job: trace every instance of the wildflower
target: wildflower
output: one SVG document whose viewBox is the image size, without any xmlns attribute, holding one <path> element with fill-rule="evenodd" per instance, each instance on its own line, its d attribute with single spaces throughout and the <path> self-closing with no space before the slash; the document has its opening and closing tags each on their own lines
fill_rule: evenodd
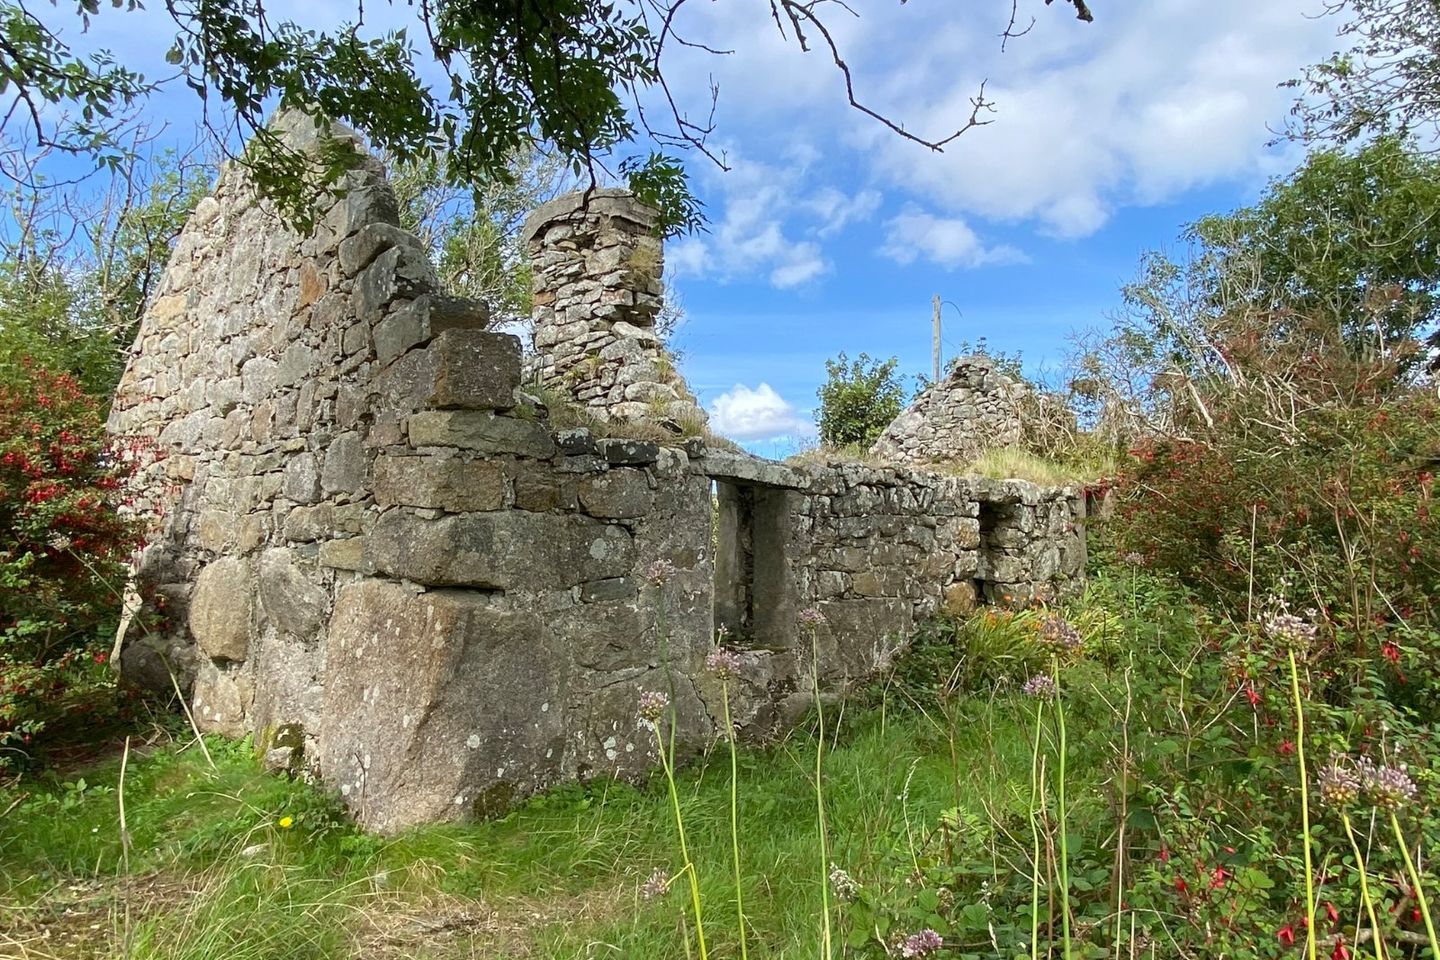
<svg viewBox="0 0 1440 960">
<path fill-rule="evenodd" d="M 657 724 L 670 704 L 670 699 L 665 693 L 657 691 L 646 691 L 641 693 L 638 702 L 638 715 L 643 721 L 653 724 Z"/>
<path fill-rule="evenodd" d="M 1058 650 L 1069 652 L 1078 651 L 1083 644 L 1083 638 L 1077 629 L 1060 615 L 1052 615 L 1041 626 L 1041 639 L 1047 645 Z"/>
<path fill-rule="evenodd" d="M 1377 765 L 1367 757 L 1361 757 L 1357 764 L 1362 790 L 1369 801 L 1379 807 L 1394 810 L 1417 797 L 1418 789 L 1405 764 L 1392 765 Z"/>
<path fill-rule="evenodd" d="M 901 957 L 906 958 L 921 958 L 926 957 L 939 950 L 943 945 L 943 939 L 936 931 L 928 928 L 904 938 L 901 947 Z"/>
<path fill-rule="evenodd" d="M 1331 960 L 1351 960 L 1352 956 L 1342 937 L 1337 943 L 1331 955 Z"/>
<path fill-rule="evenodd" d="M 278 826 L 282 829 L 290 829 L 293 827 L 294 821 L 292 817 L 287 815 L 282 817 L 278 820 Z"/>
<path fill-rule="evenodd" d="M 1400 664 L 1401 654 L 1399 646 L 1392 641 L 1387 640 L 1382 645 L 1382 654 L 1385 659 L 1396 665 Z"/>
<path fill-rule="evenodd" d="M 1133 567 L 1138 567 L 1143 565 L 1145 561 L 1144 556 L 1138 552 L 1134 551 L 1129 551 L 1122 557 L 1122 561 L 1126 564 Z"/>
<path fill-rule="evenodd" d="M 798 615 L 798 620 L 801 625 L 814 629 L 827 622 L 827 619 L 822 611 L 817 607 L 812 606 L 801 610 Z"/>
<path fill-rule="evenodd" d="M 1267 616 L 1262 622 L 1262 628 L 1268 637 L 1293 647 L 1306 647 L 1317 635 L 1317 627 L 1304 619 L 1287 612 Z"/>
<path fill-rule="evenodd" d="M 1046 700 L 1054 699 L 1057 692 L 1055 681 L 1049 676 L 1045 674 L 1036 674 L 1028 679 L 1021 689 L 1025 695 L 1039 699 Z"/>
<path fill-rule="evenodd" d="M 716 648 L 706 657 L 705 664 L 706 668 L 719 679 L 723 681 L 729 681 L 738 676 L 742 665 L 741 657 L 735 652 L 724 648 Z"/>
<path fill-rule="evenodd" d="M 832 862 L 828 880 L 838 900 L 849 902 L 854 900 L 858 896 L 860 885 L 847 871 Z"/>
<path fill-rule="evenodd" d="M 1318 773 L 1317 782 L 1321 797 L 1324 802 L 1337 808 L 1344 808 L 1358 799 L 1361 791 L 1361 778 L 1337 760 L 1333 760 Z"/>
<path fill-rule="evenodd" d="M 646 567 L 643 573 L 644 578 L 653 585 L 658 586 L 665 584 L 675 575 L 676 569 L 673 563 L 667 559 L 657 559 Z"/>
<path fill-rule="evenodd" d="M 1288 924 L 1277 930 L 1277 937 L 1282 945 L 1288 947 L 1294 945 L 1296 937 L 1293 925 Z"/>
<path fill-rule="evenodd" d="M 663 895 L 668 892 L 671 879 L 662 869 L 657 867 L 640 887 L 640 895 L 643 900 L 651 900 Z"/>
</svg>

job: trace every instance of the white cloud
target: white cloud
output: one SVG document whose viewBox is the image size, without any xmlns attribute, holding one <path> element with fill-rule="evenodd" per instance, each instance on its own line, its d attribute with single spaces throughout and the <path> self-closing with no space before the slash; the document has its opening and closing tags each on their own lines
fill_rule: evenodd
<svg viewBox="0 0 1440 960">
<path fill-rule="evenodd" d="M 878 252 L 903 265 L 922 258 L 947 269 L 968 268 L 990 265 L 1023 262 L 1027 259 L 1019 249 L 1005 245 L 987 248 L 965 220 L 957 218 L 942 218 L 923 212 L 912 206 L 888 222 L 886 240 Z"/>
<path fill-rule="evenodd" d="M 922 156 L 911 143 L 877 134 L 867 139 L 881 178 L 947 210 L 1006 221 L 1036 221 L 1045 232 L 1067 237 L 1086 236 L 1101 228 L 1118 206 L 1161 203 L 1189 189 L 1225 180 L 1261 180 L 1271 169 L 1263 146 L 1271 136 L 1266 125 L 1281 120 L 1294 93 L 1276 86 L 1333 47 L 1334 22 L 1305 18 L 1302 4 L 1224 0 L 1198 6 L 1185 0 L 1155 0 L 1151 3 L 1112 7 L 1100 23 L 1062 30 L 1044 21 L 1045 39 L 1029 48 L 1035 34 L 1015 42 L 1021 63 L 989 62 L 960 37 L 940 35 L 895 76 L 897 96 L 921 107 L 909 112 L 913 130 L 953 130 L 972 110 L 969 101 L 986 69 L 1004 73 L 986 92 L 998 105 L 993 124 L 968 133 L 939 156 Z M 940 62 L 977 64 L 938 98 L 933 95 L 933 66 Z"/>
<path fill-rule="evenodd" d="M 1022 25 L 1035 16 L 1035 28 L 1000 51 L 996 37 L 1011 10 L 1009 4 L 976 4 L 957 15 L 948 4 L 862 4 L 859 17 L 836 15 L 828 21 L 853 73 L 858 98 L 920 137 L 944 137 L 964 124 L 982 80 L 990 78 L 986 93 L 997 105 L 989 125 L 968 132 L 939 154 L 904 139 L 845 105 L 843 81 L 821 49 L 807 56 L 780 37 L 773 23 L 739 3 L 686 6 L 681 28 L 735 54 L 710 58 L 691 50 L 685 64 L 696 109 L 706 105 L 712 76 L 720 89 L 719 129 L 754 160 L 789 168 L 825 170 L 827 184 L 806 184 L 798 203 L 817 220 L 803 237 L 828 237 L 827 221 L 852 224 L 826 189 L 836 189 L 863 210 L 896 191 L 941 215 L 1036 225 L 1044 233 L 1077 238 L 1097 231 L 1121 207 L 1165 203 L 1192 189 L 1224 182 L 1259 183 L 1295 162 L 1296 152 L 1265 150 L 1271 127 L 1283 121 L 1295 91 L 1277 86 L 1336 48 L 1336 17 L 1320 17 L 1322 0 L 1170 0 L 1106 5 L 1094 24 L 1080 24 L 1060 6 L 1025 0 L 1020 7 Z M 746 189 L 721 186 L 727 197 Z"/>
<path fill-rule="evenodd" d="M 821 161 L 821 155 L 802 140 L 788 145 L 776 163 L 761 162 L 729 152 L 730 171 L 705 178 L 719 195 L 720 203 L 711 203 L 720 210 L 707 233 L 670 244 L 666 256 L 675 277 L 706 276 L 722 279 L 762 276 L 775 288 L 786 289 L 803 286 L 828 274 L 833 267 L 821 244 L 849 225 L 871 218 L 881 203 L 880 193 L 870 189 L 851 194 L 829 185 L 813 186 L 810 165 Z"/>
<path fill-rule="evenodd" d="M 816 427 L 767 383 L 763 382 L 753 389 L 739 383 L 715 399 L 711 405 L 711 427 L 720 434 L 741 441 L 765 440 L 780 437 L 799 437 L 812 435 Z"/>
</svg>

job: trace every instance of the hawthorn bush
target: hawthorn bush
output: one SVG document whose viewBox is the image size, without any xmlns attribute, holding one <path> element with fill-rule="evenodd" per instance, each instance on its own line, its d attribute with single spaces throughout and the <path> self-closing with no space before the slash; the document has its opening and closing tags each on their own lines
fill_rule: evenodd
<svg viewBox="0 0 1440 960">
<path fill-rule="evenodd" d="M 101 403 L 84 392 L 74 378 L 28 363 L 20 376 L 0 382 L 0 766 L 29 754 L 27 747 L 41 731 L 65 719 L 97 709 L 114 690 L 113 674 L 105 663 L 120 609 L 128 559 L 140 543 L 140 524 L 122 512 L 125 482 L 136 461 L 105 435 Z"/>
</svg>

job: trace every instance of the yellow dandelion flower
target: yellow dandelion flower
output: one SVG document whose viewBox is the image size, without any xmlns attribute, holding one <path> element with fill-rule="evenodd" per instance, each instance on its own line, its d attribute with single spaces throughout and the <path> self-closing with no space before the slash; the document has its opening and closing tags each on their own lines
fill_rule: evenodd
<svg viewBox="0 0 1440 960">
<path fill-rule="evenodd" d="M 293 827 L 294 821 L 292 817 L 287 815 L 279 819 L 278 826 L 283 829 L 289 829 Z"/>
</svg>

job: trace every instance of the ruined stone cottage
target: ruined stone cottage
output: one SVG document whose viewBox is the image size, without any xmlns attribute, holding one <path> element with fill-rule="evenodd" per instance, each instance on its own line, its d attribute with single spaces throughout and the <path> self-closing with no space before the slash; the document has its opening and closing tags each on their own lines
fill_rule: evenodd
<svg viewBox="0 0 1440 960">
<path fill-rule="evenodd" d="M 403 230 L 381 164 L 365 154 L 306 236 L 289 229 L 231 167 L 185 227 L 135 344 L 110 417 L 113 433 L 151 438 L 164 454 L 141 477 L 138 504 L 154 525 L 136 575 L 163 604 L 162 626 L 125 639 L 123 670 L 165 689 L 176 676 L 202 729 L 256 737 L 274 763 L 307 769 L 338 791 L 363 825 L 386 832 L 424 821 L 486 814 L 553 783 L 592 776 L 643 776 L 658 759 L 634 712 L 640 691 L 674 689 L 681 740 L 693 750 L 715 735 L 719 689 L 700 667 L 722 624 L 745 661 L 736 720 L 746 736 L 763 737 L 794 721 L 810 696 L 810 635 L 796 623 L 801 608 L 818 607 L 819 682 L 830 690 L 882 668 L 916 621 L 946 604 L 965 609 L 979 598 L 1049 596 L 1075 585 L 1084 568 L 1083 509 L 1075 491 L 848 464 L 792 467 L 714 448 L 698 436 L 699 409 L 652 331 L 663 257 L 646 212 L 618 191 L 542 207 L 525 227 L 535 265 L 536 343 L 528 359 L 517 337 L 489 330 L 484 307 L 445 296 L 418 241 Z M 596 412 L 603 422 L 655 419 L 666 442 L 553 428 L 527 385 L 537 382 Z M 311 152 L 326 135 L 354 139 L 292 112 L 276 123 L 293 146 Z"/>
</svg>

